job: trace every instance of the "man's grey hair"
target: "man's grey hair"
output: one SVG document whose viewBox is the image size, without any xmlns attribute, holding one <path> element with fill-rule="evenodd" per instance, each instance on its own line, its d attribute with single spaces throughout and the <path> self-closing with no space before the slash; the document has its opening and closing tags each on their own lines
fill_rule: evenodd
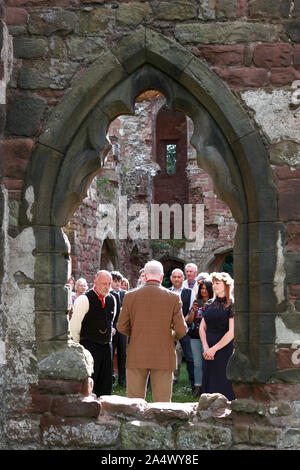
<svg viewBox="0 0 300 470">
<path fill-rule="evenodd" d="M 162 273 L 163 275 L 163 266 L 160 262 L 155 260 L 150 260 L 152 261 L 147 262 L 145 266 L 144 267 L 146 276 L 150 274 L 160 276 Z"/>
<path fill-rule="evenodd" d="M 109 271 L 105 270 L 100 270 L 98 271 L 97 272 L 96 276 L 97 278 L 100 274 L 104 274 L 108 276 L 112 279 L 111 273 Z"/>
<path fill-rule="evenodd" d="M 185 270 L 189 267 L 193 268 L 195 271 L 198 271 L 198 268 L 196 264 L 192 263 L 189 263 L 185 266 Z"/>
</svg>

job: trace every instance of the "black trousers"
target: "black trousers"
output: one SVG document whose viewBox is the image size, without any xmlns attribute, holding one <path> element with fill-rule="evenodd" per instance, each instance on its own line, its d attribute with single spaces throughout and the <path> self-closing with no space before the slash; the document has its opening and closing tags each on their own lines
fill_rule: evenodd
<svg viewBox="0 0 300 470">
<path fill-rule="evenodd" d="M 94 384 L 93 392 L 98 397 L 102 395 L 111 395 L 112 391 L 112 375 L 113 371 L 112 366 L 112 347 L 111 342 L 103 345 L 86 340 L 81 340 L 80 344 L 90 352 L 93 358 L 94 362 L 94 371 L 92 377 Z"/>
<path fill-rule="evenodd" d="M 187 333 L 184 337 L 179 340 L 180 344 L 181 344 L 186 363 L 188 374 L 192 389 L 193 389 L 194 385 L 194 363 L 190 337 Z"/>
<path fill-rule="evenodd" d="M 112 342 L 113 351 L 112 356 L 114 358 L 115 351 L 117 350 L 117 355 L 118 375 L 118 381 L 120 385 L 124 385 L 126 381 L 126 354 L 127 340 L 127 336 L 122 334 L 117 331 L 113 337 Z"/>
</svg>

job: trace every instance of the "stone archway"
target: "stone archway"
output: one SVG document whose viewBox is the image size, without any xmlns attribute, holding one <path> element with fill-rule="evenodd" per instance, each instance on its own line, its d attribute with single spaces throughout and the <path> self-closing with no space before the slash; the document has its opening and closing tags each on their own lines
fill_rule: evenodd
<svg viewBox="0 0 300 470">
<path fill-rule="evenodd" d="M 277 200 L 266 152 L 260 137 L 253 124 L 236 99 L 219 77 L 212 72 L 196 57 L 174 42 L 146 28 L 139 28 L 135 33 L 123 40 L 110 51 L 102 54 L 81 76 L 50 117 L 40 136 L 27 172 L 20 222 L 21 228 L 32 227 L 35 235 L 35 299 L 37 351 L 41 360 L 57 349 L 65 349 L 68 343 L 68 327 L 65 313 L 68 299 L 64 287 L 69 270 L 68 247 L 61 230 L 83 198 L 92 179 L 105 159 L 109 146 L 106 136 L 109 123 L 120 114 L 133 114 L 134 99 L 146 89 L 154 89 L 164 94 L 170 108 L 187 114 L 194 122 L 193 146 L 197 149 L 198 164 L 212 177 L 217 195 L 228 205 L 238 225 L 234 249 L 235 263 L 236 327 L 236 352 L 230 363 L 229 376 L 234 381 L 238 394 L 239 384 L 264 384 L 276 375 L 275 341 L 275 313 L 284 309 L 285 299 L 281 276 L 283 267 L 282 245 L 283 229 L 277 218 Z M 43 321 L 48 323 L 48 329 L 42 328 Z"/>
</svg>

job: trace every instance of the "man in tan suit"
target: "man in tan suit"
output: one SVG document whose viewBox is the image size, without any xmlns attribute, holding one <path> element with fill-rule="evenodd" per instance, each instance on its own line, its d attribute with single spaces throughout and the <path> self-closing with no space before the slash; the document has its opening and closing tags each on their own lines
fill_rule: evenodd
<svg viewBox="0 0 300 470">
<path fill-rule="evenodd" d="M 173 372 L 176 368 L 175 342 L 186 334 L 187 328 L 182 311 L 182 305 L 180 297 L 171 291 L 161 286 L 163 275 L 163 265 L 154 259 L 145 265 L 146 284 L 140 288 L 127 292 L 124 301 L 117 325 L 118 330 L 130 338 L 127 350 L 126 374 L 127 378 L 127 398 L 141 398 L 145 399 L 147 380 L 150 372 L 153 399 L 157 402 L 171 402 L 172 390 Z"/>
</svg>

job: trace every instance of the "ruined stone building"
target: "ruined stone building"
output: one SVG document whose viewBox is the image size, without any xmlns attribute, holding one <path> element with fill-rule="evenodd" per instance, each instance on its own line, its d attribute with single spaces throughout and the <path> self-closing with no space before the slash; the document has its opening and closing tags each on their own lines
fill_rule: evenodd
<svg viewBox="0 0 300 470">
<path fill-rule="evenodd" d="M 300 449 L 300 266 L 300 0 L 191 0 L 141 1 L 119 0 L 2 0 L 0 32 L 0 127 L 1 149 L 0 195 L 1 230 L 0 297 L 0 449 L 143 449 L 152 443 L 153 449 Z M 214 397 L 198 404 L 148 405 L 114 397 L 95 400 L 90 391 L 91 357 L 70 339 L 67 313 L 70 301 L 65 285 L 70 276 L 85 277 L 91 285 L 97 268 L 118 269 L 135 285 L 139 270 L 149 258 L 161 259 L 167 275 L 173 267 L 183 267 L 188 262 L 195 262 L 201 271 L 228 270 L 233 273 L 235 284 L 235 351 L 227 370 L 238 399 L 230 404 Z M 158 232 L 151 236 L 151 206 L 175 205 L 182 215 L 186 206 L 203 208 L 203 243 L 193 249 L 187 232 L 178 234 L 176 213 L 170 214 L 170 232 L 162 236 L 164 217 L 158 218 Z M 190 230 L 195 234 L 201 224 L 193 211 Z"/>
</svg>

